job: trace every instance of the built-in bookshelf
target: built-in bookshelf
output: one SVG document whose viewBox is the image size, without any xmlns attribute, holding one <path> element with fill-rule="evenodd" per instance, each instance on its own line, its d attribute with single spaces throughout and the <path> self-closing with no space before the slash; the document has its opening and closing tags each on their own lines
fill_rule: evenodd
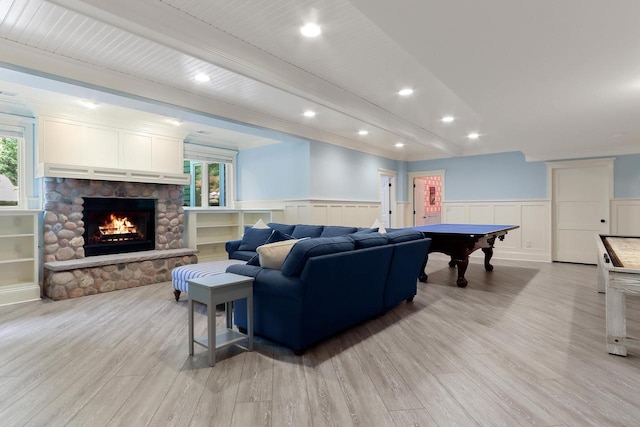
<svg viewBox="0 0 640 427">
<path fill-rule="evenodd" d="M 0 306 L 39 299 L 41 293 L 38 281 L 39 264 L 38 259 L 38 218 L 41 211 L 15 211 L 0 211 Z"/>
<path fill-rule="evenodd" d="M 226 259 L 228 255 L 225 250 L 225 245 L 227 241 L 241 238 L 245 226 L 251 226 L 261 219 L 266 223 L 271 222 L 272 213 L 268 210 L 242 210 L 199 208 L 185 208 L 185 214 L 186 242 L 186 246 L 196 249 L 199 262 Z"/>
</svg>

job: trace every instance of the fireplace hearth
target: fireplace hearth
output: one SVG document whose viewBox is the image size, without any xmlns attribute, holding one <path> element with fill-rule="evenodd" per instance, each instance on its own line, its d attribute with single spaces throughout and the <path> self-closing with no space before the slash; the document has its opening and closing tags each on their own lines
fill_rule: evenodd
<svg viewBox="0 0 640 427">
<path fill-rule="evenodd" d="M 150 250 L 155 248 L 155 200 L 151 199 L 117 198 L 100 198 L 84 197 L 84 212 L 85 232 L 83 236 L 85 241 L 84 250 L 87 257 L 91 256 Z"/>
</svg>

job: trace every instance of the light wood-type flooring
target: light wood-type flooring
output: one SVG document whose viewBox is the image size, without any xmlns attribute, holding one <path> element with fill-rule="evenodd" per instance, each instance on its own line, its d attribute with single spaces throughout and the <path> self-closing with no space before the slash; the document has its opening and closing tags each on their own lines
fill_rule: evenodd
<svg viewBox="0 0 640 427">
<path fill-rule="evenodd" d="M 467 270 L 468 288 L 455 287 L 455 273 L 442 258 L 429 260 L 429 284 L 420 284 L 414 303 L 403 303 L 389 312 L 319 344 L 298 358 L 289 350 L 260 338 L 253 353 L 234 348 L 220 351 L 215 368 L 207 367 L 204 348 L 197 346 L 194 358 L 188 355 L 187 305 L 185 293 L 176 304 L 170 282 L 58 302 L 47 300 L 0 308 L 0 426 L 344 426 L 640 426 L 640 347 L 629 347 L 629 357 L 607 355 L 605 344 L 605 296 L 596 292 L 596 269 L 592 266 L 504 261 L 494 261 L 495 271 L 488 274 L 475 259 Z M 640 335 L 640 296 L 627 298 L 629 335 Z M 196 315 L 198 333 L 205 333 L 202 305 Z M 223 325 L 224 313 L 217 313 L 218 324 Z"/>
</svg>

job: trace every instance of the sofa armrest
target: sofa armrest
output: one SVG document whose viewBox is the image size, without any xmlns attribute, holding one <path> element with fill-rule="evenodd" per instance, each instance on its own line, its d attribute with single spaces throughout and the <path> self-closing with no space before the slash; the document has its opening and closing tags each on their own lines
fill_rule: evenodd
<svg viewBox="0 0 640 427">
<path fill-rule="evenodd" d="M 225 247 L 226 252 L 230 255 L 239 249 L 241 242 L 241 240 L 231 240 L 226 242 Z"/>
</svg>

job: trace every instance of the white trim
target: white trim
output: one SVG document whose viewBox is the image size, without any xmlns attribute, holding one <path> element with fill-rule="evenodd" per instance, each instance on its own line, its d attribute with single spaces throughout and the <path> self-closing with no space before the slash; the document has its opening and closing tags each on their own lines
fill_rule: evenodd
<svg viewBox="0 0 640 427">
<path fill-rule="evenodd" d="M 40 296 L 41 290 L 39 285 L 30 283 L 31 284 L 6 285 L 0 287 L 0 306 L 10 305 L 25 302 L 40 300 Z"/>
<path fill-rule="evenodd" d="M 611 211 L 611 203 L 614 193 L 614 157 L 603 158 L 583 160 L 557 161 L 546 162 L 547 170 L 547 195 L 550 201 L 549 218 L 549 228 L 551 247 L 550 255 L 552 260 L 556 260 L 556 251 L 557 247 L 556 236 L 555 206 L 553 177 L 554 171 L 558 169 L 577 168 L 583 168 L 604 167 L 608 168 L 609 176 L 608 188 L 609 214 Z M 608 227 L 611 232 L 611 213 L 609 218 L 607 218 Z"/>
</svg>

